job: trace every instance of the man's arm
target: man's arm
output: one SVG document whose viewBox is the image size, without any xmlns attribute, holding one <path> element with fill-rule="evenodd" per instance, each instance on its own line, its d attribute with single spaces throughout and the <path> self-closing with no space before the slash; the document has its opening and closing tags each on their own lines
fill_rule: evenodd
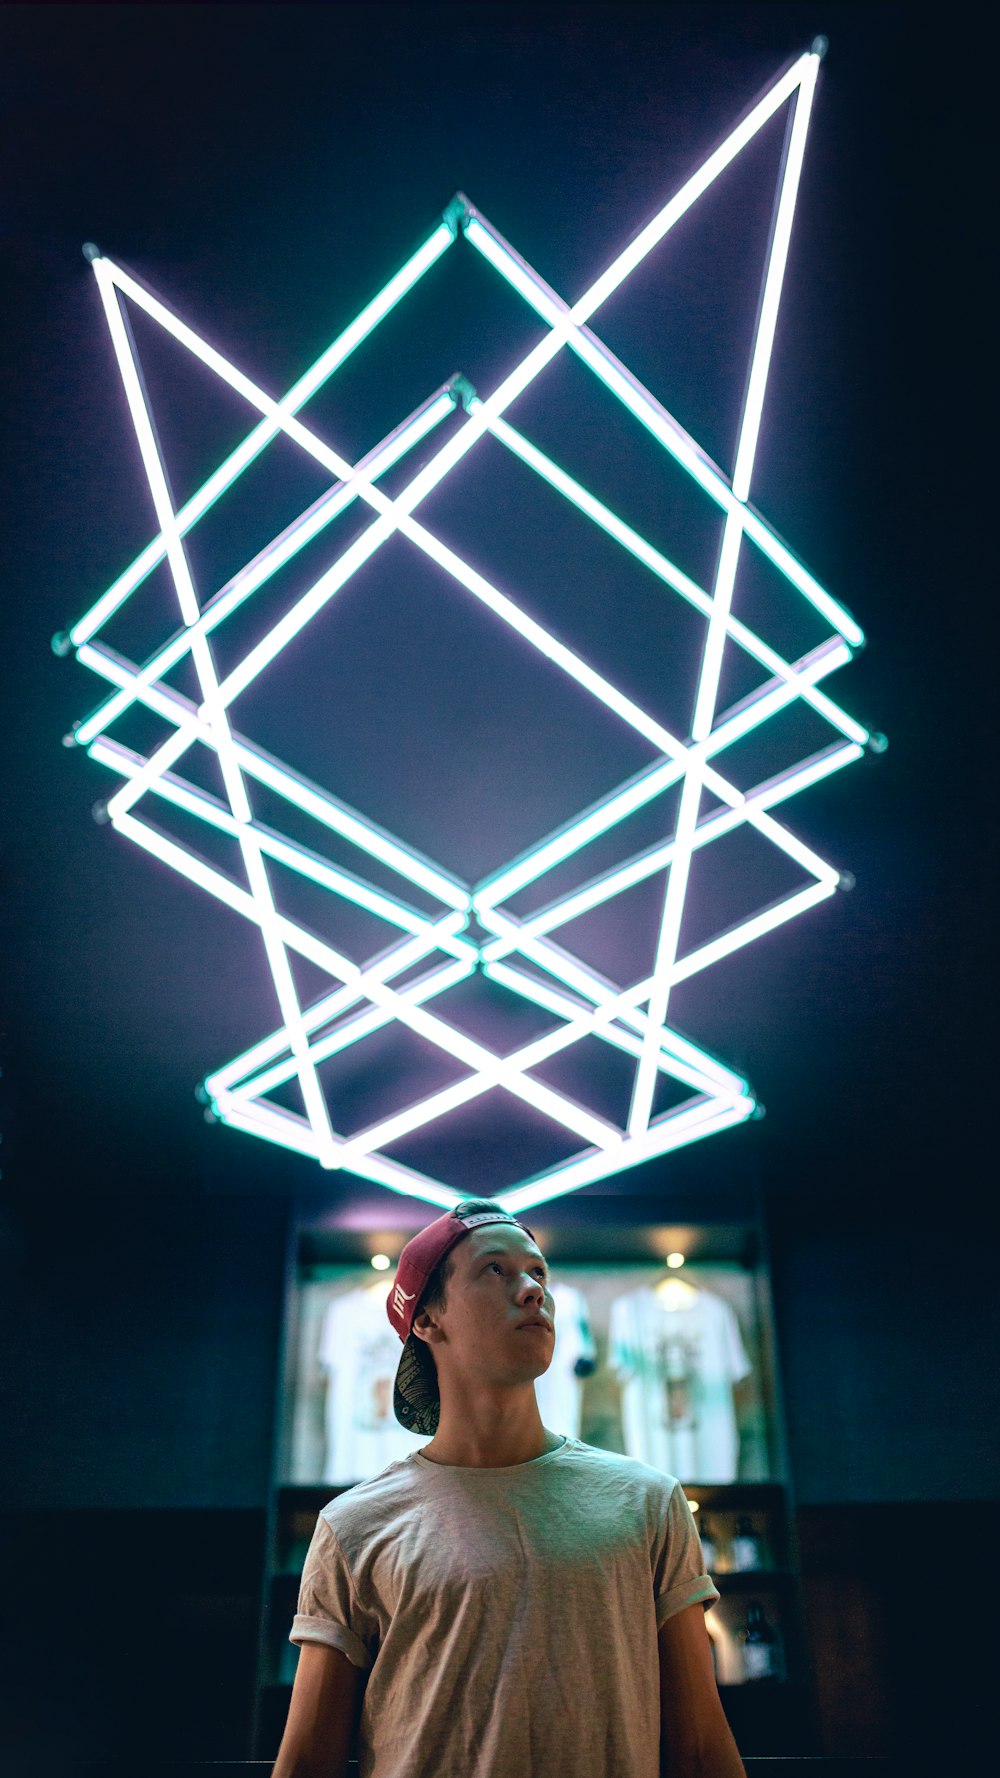
<svg viewBox="0 0 1000 1778">
<path fill-rule="evenodd" d="M 669 1617 L 658 1633 L 660 1681 L 661 1778 L 745 1778 L 745 1771 L 719 1698 L 703 1607 L 699 1602 Z"/>
<path fill-rule="evenodd" d="M 302 1643 L 286 1726 L 271 1778 L 345 1778 L 365 1675 L 343 1652 L 321 1643 Z"/>
</svg>

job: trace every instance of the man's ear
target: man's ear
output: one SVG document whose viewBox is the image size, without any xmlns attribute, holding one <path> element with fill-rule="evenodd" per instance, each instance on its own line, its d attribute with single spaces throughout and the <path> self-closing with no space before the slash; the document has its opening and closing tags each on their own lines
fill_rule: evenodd
<svg viewBox="0 0 1000 1778">
<path fill-rule="evenodd" d="M 427 1310 L 420 1310 L 414 1318 L 411 1330 L 414 1335 L 429 1345 L 440 1342 L 444 1335 L 437 1322 Z"/>
</svg>

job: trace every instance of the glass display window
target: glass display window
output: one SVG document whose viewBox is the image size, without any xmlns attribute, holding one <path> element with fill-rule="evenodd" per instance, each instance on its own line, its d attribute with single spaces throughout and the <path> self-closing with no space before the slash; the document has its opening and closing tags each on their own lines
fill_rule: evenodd
<svg viewBox="0 0 1000 1778">
<path fill-rule="evenodd" d="M 731 1261 L 685 1265 L 682 1275 L 657 1263 L 553 1261 L 550 1266 L 557 1336 L 551 1365 L 535 1384 L 543 1424 L 604 1449 L 629 1455 L 695 1486 L 765 1481 L 773 1474 L 768 1380 L 753 1269 Z M 299 1272 L 291 1343 L 282 1482 L 343 1488 L 368 1477 L 427 1442 L 396 1423 L 391 1395 L 401 1347 L 384 1309 L 393 1273 L 376 1274 L 364 1263 L 311 1263 Z"/>
</svg>

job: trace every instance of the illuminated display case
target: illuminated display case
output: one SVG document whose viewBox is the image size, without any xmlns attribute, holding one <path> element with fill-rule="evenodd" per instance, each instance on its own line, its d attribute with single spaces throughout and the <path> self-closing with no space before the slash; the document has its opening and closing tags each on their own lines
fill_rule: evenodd
<svg viewBox="0 0 1000 1778">
<path fill-rule="evenodd" d="M 787 1480 L 767 1270 L 760 1231 L 753 1222 L 562 1227 L 537 1213 L 529 1222 L 550 1260 L 558 1338 L 551 1368 L 536 1387 L 544 1424 L 610 1450 L 625 1452 L 678 1475 L 697 1514 L 708 1568 L 721 1594 L 707 1618 L 721 1695 L 743 1753 L 803 1752 L 812 1746 L 812 1702 L 802 1625 L 792 1507 Z M 283 1727 L 299 1652 L 288 1640 L 303 1561 L 320 1509 L 336 1494 L 424 1442 L 398 1427 L 391 1413 L 391 1384 L 400 1348 L 383 1308 L 392 1271 L 373 1271 L 372 1253 L 395 1258 L 411 1231 L 369 1233 L 300 1225 L 289 1258 L 285 1350 L 278 1404 L 274 1483 L 261 1640 L 256 1754 L 273 1758 Z"/>
</svg>

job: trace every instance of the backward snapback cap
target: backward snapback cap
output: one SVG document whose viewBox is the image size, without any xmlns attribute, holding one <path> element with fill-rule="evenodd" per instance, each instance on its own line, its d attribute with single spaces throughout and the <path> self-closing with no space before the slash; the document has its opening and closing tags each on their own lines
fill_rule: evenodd
<svg viewBox="0 0 1000 1778">
<path fill-rule="evenodd" d="M 534 1240 L 533 1232 L 511 1214 L 502 1210 L 475 1211 L 463 1216 L 461 1203 L 425 1227 L 406 1244 L 400 1253 L 394 1281 L 386 1302 L 388 1319 L 404 1344 L 394 1383 L 393 1408 L 397 1422 L 413 1433 L 431 1436 L 437 1429 L 441 1412 L 436 1366 L 428 1345 L 412 1333 L 413 1322 L 433 1271 L 455 1244 L 474 1228 L 491 1223 L 506 1223 L 521 1228 Z"/>
</svg>

